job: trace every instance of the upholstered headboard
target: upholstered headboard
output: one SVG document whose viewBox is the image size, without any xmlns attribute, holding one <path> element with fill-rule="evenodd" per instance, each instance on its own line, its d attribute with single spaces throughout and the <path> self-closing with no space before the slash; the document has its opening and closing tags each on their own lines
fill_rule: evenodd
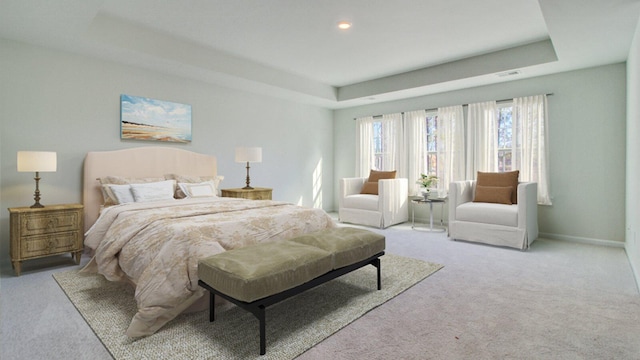
<svg viewBox="0 0 640 360">
<path fill-rule="evenodd" d="M 97 179 L 105 176 L 138 177 L 162 177 L 168 174 L 177 174 L 195 176 L 217 176 L 217 162 L 215 156 L 197 153 L 181 149 L 166 147 L 140 147 L 127 149 L 111 151 L 88 152 L 84 161 L 83 191 L 84 219 L 85 232 L 92 226 L 98 217 L 103 200 L 100 183 Z"/>
</svg>

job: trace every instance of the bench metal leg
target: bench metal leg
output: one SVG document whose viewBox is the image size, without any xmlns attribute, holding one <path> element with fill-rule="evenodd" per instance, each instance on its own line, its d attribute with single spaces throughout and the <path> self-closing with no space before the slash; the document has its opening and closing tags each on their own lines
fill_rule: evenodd
<svg viewBox="0 0 640 360">
<path fill-rule="evenodd" d="M 377 289 L 380 290 L 381 290 L 381 263 L 379 257 L 372 262 L 372 263 L 377 269 Z"/>
<path fill-rule="evenodd" d="M 266 306 L 263 304 L 248 304 L 242 307 L 250 312 L 257 318 L 259 322 L 260 342 L 260 355 L 264 355 L 266 352 Z"/>
<path fill-rule="evenodd" d="M 257 316 L 259 321 L 260 333 L 260 355 L 264 355 L 266 352 L 266 330 L 265 307 L 260 305 L 259 309 Z"/>
<path fill-rule="evenodd" d="M 215 306 L 214 308 L 215 300 L 215 293 L 209 291 L 209 321 L 212 322 L 214 321 L 215 317 Z"/>
</svg>

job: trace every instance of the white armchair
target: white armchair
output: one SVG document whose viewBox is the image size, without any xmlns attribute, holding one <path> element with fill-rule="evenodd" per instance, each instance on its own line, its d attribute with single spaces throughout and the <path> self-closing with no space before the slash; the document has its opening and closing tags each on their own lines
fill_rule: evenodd
<svg viewBox="0 0 640 360">
<path fill-rule="evenodd" d="M 340 179 L 339 210 L 339 221 L 343 222 L 383 228 L 396 224 L 408 221 L 408 179 L 404 178 L 388 179 L 380 179 L 378 182 L 378 195 L 360 193 L 364 184 L 368 178 L 346 178 Z"/>
<path fill-rule="evenodd" d="M 537 183 L 518 183 L 517 194 L 518 203 L 510 205 L 491 203 L 473 202 L 475 191 L 476 181 L 468 180 L 452 182 L 449 191 L 449 221 L 448 225 L 449 237 L 456 239 L 483 243 L 500 246 L 505 246 L 525 250 L 538 236 L 537 205 Z"/>
</svg>

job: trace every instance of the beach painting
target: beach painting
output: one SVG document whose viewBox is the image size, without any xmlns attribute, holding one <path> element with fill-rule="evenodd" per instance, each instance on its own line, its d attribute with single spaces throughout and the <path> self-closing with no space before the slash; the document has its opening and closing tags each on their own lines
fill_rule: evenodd
<svg viewBox="0 0 640 360">
<path fill-rule="evenodd" d="M 189 105 L 141 97 L 121 94 L 121 139 L 136 140 L 149 140 L 171 142 L 179 142 L 184 143 L 191 142 L 192 137 L 191 128 L 191 106 Z"/>
</svg>

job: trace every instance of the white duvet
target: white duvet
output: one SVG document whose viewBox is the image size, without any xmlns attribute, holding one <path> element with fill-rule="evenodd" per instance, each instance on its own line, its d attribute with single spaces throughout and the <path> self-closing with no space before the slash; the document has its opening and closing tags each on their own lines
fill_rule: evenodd
<svg viewBox="0 0 640 360">
<path fill-rule="evenodd" d="M 256 201 L 219 197 L 214 198 L 173 200 L 119 205 L 104 209 L 99 218 L 86 235 L 85 245 L 94 250 L 95 255 L 83 271 L 100 273 L 109 280 L 130 282 L 134 284 L 138 311 L 133 318 L 127 332 L 129 337 L 138 337 L 152 334 L 203 296 L 205 292 L 198 284 L 197 271 L 198 260 L 224 251 L 260 242 L 289 238 L 305 233 L 335 226 L 333 221 L 323 210 L 296 206 L 288 203 L 272 201 Z"/>
</svg>

